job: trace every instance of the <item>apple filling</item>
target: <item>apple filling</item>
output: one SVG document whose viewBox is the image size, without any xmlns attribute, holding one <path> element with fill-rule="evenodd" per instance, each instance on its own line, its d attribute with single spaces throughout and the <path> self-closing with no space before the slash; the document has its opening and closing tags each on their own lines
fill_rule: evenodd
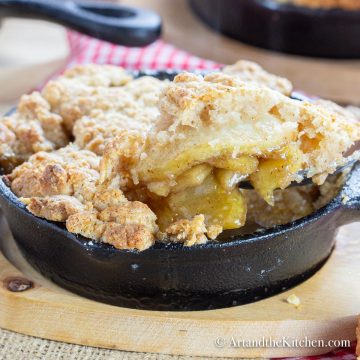
<svg viewBox="0 0 360 360">
<path fill-rule="evenodd" d="M 210 226 L 219 226 L 224 230 L 238 228 L 244 226 L 246 219 L 247 203 L 242 191 L 238 186 L 241 181 L 248 179 L 258 193 L 270 204 L 274 204 L 273 194 L 275 189 L 285 188 L 302 165 L 295 147 L 288 146 L 266 158 L 259 158 L 244 155 L 234 158 L 221 157 L 208 160 L 207 163 L 196 165 L 171 180 L 152 182 L 146 186 L 150 193 L 148 204 L 157 216 L 160 230 L 164 231 L 173 223 L 182 219 L 191 219 L 198 214 L 204 214 L 206 224 Z"/>
</svg>

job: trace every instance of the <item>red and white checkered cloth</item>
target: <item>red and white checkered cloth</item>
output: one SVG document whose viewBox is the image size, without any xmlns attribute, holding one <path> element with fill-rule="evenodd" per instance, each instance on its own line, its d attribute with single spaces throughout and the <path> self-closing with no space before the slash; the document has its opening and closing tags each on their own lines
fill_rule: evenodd
<svg viewBox="0 0 360 360">
<path fill-rule="evenodd" d="M 193 55 L 161 40 L 159 40 L 148 46 L 141 48 L 133 48 L 116 45 L 83 35 L 72 31 L 68 31 L 68 36 L 71 52 L 71 57 L 68 66 L 70 67 L 77 64 L 93 63 L 118 65 L 130 70 L 149 69 L 175 69 L 188 70 L 197 69 L 210 70 L 218 69 L 222 65 L 212 61 L 203 59 Z"/>
<path fill-rule="evenodd" d="M 292 358 L 287 358 L 283 360 L 356 360 L 355 350 L 356 346 L 355 342 L 351 344 L 351 347 L 347 348 L 340 348 L 326 354 L 317 356 L 300 357 Z M 274 360 L 280 360 L 278 359 L 271 359 Z"/>
<path fill-rule="evenodd" d="M 148 46 L 141 48 L 132 48 L 116 45 L 103 41 L 72 31 L 68 31 L 68 39 L 71 51 L 69 61 L 66 66 L 68 68 L 78 64 L 94 63 L 103 64 L 111 64 L 120 66 L 130 70 L 155 69 L 204 70 L 212 70 L 219 69 L 222 65 L 212 61 L 200 58 L 163 41 L 159 40 Z M 355 351 L 356 344 L 352 343 L 351 347 L 338 349 L 325 355 L 299 358 L 291 358 L 295 360 L 356 360 Z"/>
</svg>

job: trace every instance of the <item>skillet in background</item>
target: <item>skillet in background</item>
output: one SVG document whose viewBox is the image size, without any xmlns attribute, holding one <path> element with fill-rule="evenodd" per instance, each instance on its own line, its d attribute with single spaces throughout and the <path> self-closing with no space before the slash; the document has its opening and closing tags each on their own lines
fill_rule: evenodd
<svg viewBox="0 0 360 360">
<path fill-rule="evenodd" d="M 246 43 L 263 48 L 291 54 L 306 56 L 326 58 L 353 59 L 360 59 L 360 10 L 333 9 L 304 7 L 273 0 L 189 0 L 191 7 L 195 13 L 202 20 L 214 30 Z"/>
</svg>

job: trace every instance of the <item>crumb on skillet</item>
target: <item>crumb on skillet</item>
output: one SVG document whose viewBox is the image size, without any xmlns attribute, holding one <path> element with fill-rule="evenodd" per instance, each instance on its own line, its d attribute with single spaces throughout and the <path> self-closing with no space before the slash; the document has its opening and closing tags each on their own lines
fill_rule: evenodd
<svg viewBox="0 0 360 360">
<path fill-rule="evenodd" d="M 203 214 L 201 214 L 193 217 L 191 220 L 183 219 L 176 221 L 169 226 L 165 231 L 170 241 L 184 243 L 185 246 L 189 246 L 206 243 L 209 239 L 207 238 L 214 239 L 222 232 L 222 227 L 218 225 L 211 225 L 207 228 L 205 224 L 205 218 Z"/>
<path fill-rule="evenodd" d="M 42 92 L 23 97 L 16 114 L 0 120 L 0 138 L 4 139 L 1 149 L 11 152 L 17 160 L 9 169 L 21 162 L 7 177 L 13 191 L 34 215 L 55 221 L 65 222 L 68 231 L 95 240 L 111 244 L 117 248 L 143 250 L 151 246 L 156 239 L 169 242 L 179 242 L 187 246 L 204 243 L 217 237 L 223 229 L 240 227 L 269 227 L 291 221 L 304 216 L 330 201 L 339 188 L 335 181 L 305 187 L 271 191 L 272 200 L 261 192 L 237 190 L 236 184 L 243 176 L 258 171 L 262 162 L 271 156 L 271 149 L 279 151 L 274 160 L 286 159 L 293 149 L 285 146 L 306 134 L 309 149 L 318 145 L 321 149 L 312 158 L 307 154 L 308 161 L 325 173 L 331 172 L 327 159 L 341 161 L 340 149 L 345 149 L 358 135 L 356 110 L 347 111 L 330 102 L 313 104 L 291 100 L 288 96 L 293 88 L 289 81 L 266 72 L 256 64 L 242 61 L 224 68 L 223 72 L 211 74 L 204 78 L 187 73 L 177 76 L 174 82 L 162 81 L 149 77 L 134 79 L 121 68 L 101 65 L 79 66 L 69 70 L 62 76 L 48 83 Z M 174 175 L 171 171 L 167 180 L 150 178 L 162 172 L 150 167 L 165 164 L 175 156 L 178 149 L 189 148 L 199 140 L 211 145 L 229 142 L 229 130 L 240 124 L 225 109 L 231 109 L 242 118 L 252 113 L 246 126 L 253 126 L 261 111 L 269 112 L 271 121 L 265 126 L 259 121 L 259 150 L 239 157 L 241 144 L 236 140 L 230 156 L 227 151 L 214 154 L 207 148 L 191 151 L 184 160 L 185 166 L 177 159 L 173 165 L 180 171 Z M 27 139 L 6 124 L 18 121 L 25 126 L 34 126 L 42 137 L 27 147 Z M 331 154 L 327 147 L 329 143 L 339 151 Z M 235 109 L 241 99 L 243 110 Z M 322 134 L 320 141 L 315 141 L 318 133 Z M 298 119 L 304 119 L 299 129 Z"/>
<path fill-rule="evenodd" d="M 291 295 L 286 299 L 287 303 L 288 303 L 295 306 L 297 308 L 299 308 L 301 304 L 301 301 L 299 297 L 294 294 Z"/>
</svg>

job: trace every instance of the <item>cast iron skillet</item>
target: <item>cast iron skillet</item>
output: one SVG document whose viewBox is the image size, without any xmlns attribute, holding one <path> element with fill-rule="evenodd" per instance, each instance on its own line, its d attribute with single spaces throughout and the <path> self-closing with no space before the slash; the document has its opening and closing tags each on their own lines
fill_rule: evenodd
<svg viewBox="0 0 360 360">
<path fill-rule="evenodd" d="M 189 0 L 193 10 L 201 19 L 215 30 L 246 43 L 268 49 L 292 54 L 328 58 L 360 58 L 360 10 L 328 9 L 317 9 L 279 3 L 275 0 Z"/>
<path fill-rule="evenodd" d="M 161 30 L 161 20 L 159 16 L 152 11 L 103 2 L 76 2 L 68 0 L 0 0 L 0 19 L 7 17 L 21 17 L 42 19 L 58 23 L 94 37 L 111 42 L 127 46 L 142 46 L 150 44 L 160 36 Z"/>
<path fill-rule="evenodd" d="M 360 165 L 356 165 L 351 172 L 339 195 L 323 208 L 308 216 L 288 224 L 248 235 L 239 235 L 236 230 L 223 232 L 217 241 L 188 248 L 178 244 L 167 244 L 157 243 L 151 248 L 142 252 L 122 250 L 118 250 L 109 245 L 93 242 L 81 236 L 77 236 L 66 231 L 64 225 L 44 220 L 32 215 L 11 191 L 1 178 L 0 183 L 0 204 L 7 219 L 15 240 L 21 251 L 30 263 L 44 275 L 63 287 L 83 296 L 103 302 L 126 307 L 156 310 L 200 310 L 227 307 L 247 303 L 273 295 L 296 285 L 313 275 L 324 263 L 330 255 L 333 248 L 338 227 L 359 219 L 360 199 Z M 159 72 L 148 73 L 162 79 L 173 77 L 175 73 Z"/>
</svg>

